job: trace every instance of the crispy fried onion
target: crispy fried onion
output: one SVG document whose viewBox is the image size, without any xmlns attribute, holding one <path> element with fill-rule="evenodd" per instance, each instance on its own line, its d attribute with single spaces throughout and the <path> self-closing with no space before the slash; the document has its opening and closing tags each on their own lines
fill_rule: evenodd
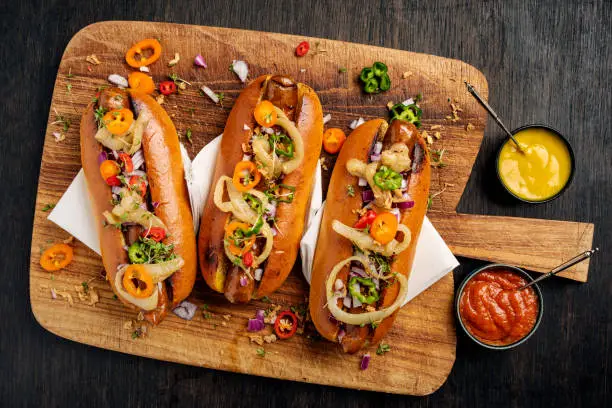
<svg viewBox="0 0 612 408">
<path fill-rule="evenodd" d="M 243 193 L 239 192 L 233 185 L 232 179 L 227 176 L 221 176 L 216 184 L 213 198 L 216 206 L 223 212 L 231 212 L 237 220 L 253 225 L 257 223 L 258 218 L 262 216 L 252 209 L 248 203 L 243 199 Z M 255 268 L 266 260 L 271 252 L 273 244 L 273 237 L 271 229 L 265 221 L 259 233 L 267 240 L 264 249 L 260 255 L 254 258 L 253 263 L 250 268 Z M 266 208 L 269 202 L 264 193 L 254 189 L 247 191 L 260 200 L 262 204 L 262 208 Z M 240 258 L 230 252 L 228 243 L 224 241 L 224 249 L 226 255 L 232 263 L 238 264 L 242 265 Z M 224 184 L 226 186 L 230 200 L 225 202 L 223 200 Z"/>
<path fill-rule="evenodd" d="M 260 172 L 268 179 L 277 178 L 281 172 L 285 174 L 289 174 L 298 168 L 302 163 L 304 156 L 304 143 L 302 137 L 294 123 L 285 114 L 282 110 L 275 106 L 275 110 L 277 114 L 277 125 L 285 129 L 289 137 L 293 141 L 294 147 L 294 154 L 292 158 L 286 161 L 281 161 L 271 147 L 265 135 L 261 135 L 253 139 L 252 145 L 256 160 L 261 166 Z"/>
<path fill-rule="evenodd" d="M 236 189 L 233 184 L 232 178 L 225 176 L 221 176 L 217 182 L 213 196 L 215 205 L 223 212 L 230 212 L 239 220 L 251 224 L 255 224 L 259 216 L 244 199 L 243 194 Z M 262 208 L 267 208 L 269 201 L 265 194 L 258 190 L 252 189 L 247 192 L 260 200 L 262 204 Z M 224 183 L 227 189 L 230 201 L 223 201 Z"/>
<path fill-rule="evenodd" d="M 410 170 L 411 166 L 411 161 L 410 157 L 409 150 L 405 143 L 394 143 L 390 148 L 386 150 L 381 153 L 381 160 L 382 164 L 386 166 L 399 173 L 404 172 Z"/>
<path fill-rule="evenodd" d="M 265 221 L 259 233 L 266 239 L 266 243 L 264 249 L 260 255 L 256 257 L 254 257 L 252 265 L 248 268 L 244 268 L 242 262 L 240 262 L 240 258 L 230 252 L 229 247 L 229 243 L 224 239 L 224 247 L 225 253 L 229 260 L 234 264 L 238 264 L 246 270 L 249 269 L 253 269 L 257 267 L 265 261 L 270 254 L 273 246 L 273 237 L 271 229 L 269 225 Z"/>
<path fill-rule="evenodd" d="M 163 228 L 167 232 L 168 230 L 163 221 L 151 212 L 141 207 L 142 200 L 138 194 L 125 189 L 123 189 L 121 202 L 113 208 L 112 212 L 105 211 L 103 215 L 108 223 L 116 226 L 123 223 L 131 222 L 136 223 L 146 228 L 157 227 Z"/>
<path fill-rule="evenodd" d="M 372 269 L 370 264 L 368 258 L 362 255 L 357 255 L 344 259 L 334 266 L 327 279 L 326 284 L 326 291 L 327 307 L 336 320 L 353 325 L 369 324 L 381 321 L 386 318 L 399 309 L 406 296 L 408 287 L 406 277 L 398 273 L 395 277 L 400 285 L 400 289 L 398 295 L 395 300 L 390 306 L 375 311 L 355 314 L 346 312 L 338 306 L 338 300 L 344 295 L 335 293 L 334 286 L 338 273 L 347 265 L 354 261 L 361 263 L 369 275 L 373 276 Z"/>
<path fill-rule="evenodd" d="M 383 245 L 374 240 L 369 234 L 357 229 L 347 226 L 339 221 L 337 220 L 333 220 L 332 227 L 334 231 L 348 239 L 363 252 L 367 255 L 370 251 L 389 257 L 400 253 L 406 249 L 409 245 L 411 240 L 411 233 L 409 228 L 403 224 L 398 224 L 398 230 L 404 234 L 404 239 L 400 242 L 395 239 L 385 245 Z"/>
<path fill-rule="evenodd" d="M 105 127 L 99 128 L 95 136 L 95 139 L 104 146 L 112 150 L 123 151 L 131 155 L 133 154 L 141 148 L 142 136 L 148 120 L 145 114 L 140 114 L 127 131 L 120 135 L 114 135 Z"/>
</svg>

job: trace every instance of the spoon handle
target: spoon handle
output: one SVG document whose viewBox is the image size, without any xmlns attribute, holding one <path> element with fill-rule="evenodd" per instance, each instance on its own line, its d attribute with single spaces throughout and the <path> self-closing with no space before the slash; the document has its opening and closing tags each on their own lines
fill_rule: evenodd
<svg viewBox="0 0 612 408">
<path fill-rule="evenodd" d="M 519 150 L 523 151 L 522 147 L 515 138 L 513 134 L 509 131 L 496 113 L 493 109 L 478 93 L 472 85 L 465 81 L 466 86 L 468 90 L 483 106 L 498 124 L 513 141 L 516 145 Z"/>
<path fill-rule="evenodd" d="M 549 272 L 541 276 L 529 283 L 519 288 L 521 290 L 526 288 L 538 282 L 569 268 L 574 265 L 590 257 L 600 249 L 596 248 L 594 249 L 588 250 L 576 256 L 556 267 Z"/>
</svg>

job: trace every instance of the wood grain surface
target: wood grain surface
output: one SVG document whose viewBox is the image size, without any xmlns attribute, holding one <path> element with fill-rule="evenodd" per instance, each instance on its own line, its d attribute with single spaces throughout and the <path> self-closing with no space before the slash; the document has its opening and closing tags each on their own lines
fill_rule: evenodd
<svg viewBox="0 0 612 408">
<path fill-rule="evenodd" d="M 497 0 L 464 3 L 453 0 L 326 3 L 321 1 L 293 4 L 272 0 L 230 3 L 215 0 L 174 2 L 101 0 L 92 3 L 60 0 L 0 4 L 0 17 L 6 40 L 0 48 L 0 77 L 8 93 L 0 107 L 3 128 L 0 143 L 0 179 L 11 198 L 0 200 L 0 212 L 5 216 L 0 275 L 6 284 L 0 286 L 0 393 L 5 406 L 337 406 L 513 406 L 608 406 L 610 396 L 609 368 L 612 364 L 610 345 L 612 287 L 605 271 L 612 258 L 604 243 L 611 241 L 612 224 L 606 204 L 612 200 L 612 189 L 608 175 L 612 154 L 609 89 L 611 85 L 612 4 L 606 1 Z M 596 244 L 603 249 L 591 262 L 589 283 L 579 285 L 563 279 L 551 279 L 542 288 L 545 300 L 545 315 L 537 334 L 514 351 L 501 353 L 486 352 L 458 334 L 457 360 L 448 379 L 438 392 L 425 398 L 385 395 L 242 375 L 134 357 L 66 341 L 42 329 L 31 314 L 28 294 L 32 215 L 42 210 L 35 202 L 39 166 L 52 91 L 62 53 L 72 35 L 89 23 L 112 19 L 168 21 L 310 35 L 459 58 L 479 68 L 490 82 L 490 101 L 510 128 L 537 121 L 555 126 L 570 139 L 578 160 L 576 177 L 570 189 L 554 202 L 536 206 L 517 203 L 500 190 L 494 174 L 494 156 L 502 135 L 493 121 L 488 121 L 481 149 L 457 212 L 463 213 L 594 222 Z M 461 266 L 455 273 L 455 284 L 481 263 L 461 258 Z"/>
</svg>

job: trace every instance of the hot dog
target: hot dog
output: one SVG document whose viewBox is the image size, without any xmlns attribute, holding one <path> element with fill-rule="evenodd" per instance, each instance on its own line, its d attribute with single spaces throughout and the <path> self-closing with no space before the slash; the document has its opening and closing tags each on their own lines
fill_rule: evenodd
<svg viewBox="0 0 612 408">
<path fill-rule="evenodd" d="M 194 285 L 196 273 L 196 242 L 177 133 L 168 115 L 154 99 L 147 95 L 129 90 L 110 88 L 104 90 L 86 109 L 82 116 L 80 128 L 81 158 L 92 207 L 98 229 L 103 262 L 108 282 L 119 299 L 128 306 L 144 313 L 145 319 L 157 325 L 168 312 L 188 296 Z"/>
<path fill-rule="evenodd" d="M 427 207 L 430 179 L 430 161 L 426 144 L 413 124 L 396 120 L 389 125 L 382 119 L 367 121 L 353 131 L 342 148 L 331 177 L 313 264 L 310 297 L 310 315 L 317 330 L 326 339 L 339 342 L 346 353 L 354 353 L 369 344 L 377 344 L 391 327 L 407 292 L 407 279 L 411 270 L 418 238 Z M 354 186 L 355 194 L 347 194 L 348 185 Z"/>
<path fill-rule="evenodd" d="M 322 109 L 316 93 L 309 87 L 283 76 L 266 75 L 255 79 L 239 96 L 228 118 L 217 159 L 213 182 L 203 214 L 199 232 L 198 247 L 201 271 L 204 279 L 211 288 L 221 293 L 232 303 L 242 303 L 271 294 L 283 284 L 294 264 L 303 231 L 307 207 L 313 183 L 313 177 L 321 149 L 323 128 Z"/>
</svg>

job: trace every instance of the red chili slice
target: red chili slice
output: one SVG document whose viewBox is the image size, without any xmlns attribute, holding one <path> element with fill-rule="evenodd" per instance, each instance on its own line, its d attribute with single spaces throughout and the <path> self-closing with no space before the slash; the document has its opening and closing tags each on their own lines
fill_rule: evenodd
<svg viewBox="0 0 612 408">
<path fill-rule="evenodd" d="M 157 242 L 161 242 L 166 236 L 166 233 L 164 229 L 160 227 L 152 227 L 150 228 L 145 230 L 141 232 L 141 237 L 151 239 Z"/>
<path fill-rule="evenodd" d="M 243 256 L 243 262 L 244 266 L 249 267 L 252 265 L 253 261 L 253 254 L 250 250 L 249 252 L 246 252 Z"/>
<path fill-rule="evenodd" d="M 365 228 L 367 226 L 372 224 L 377 215 L 375 211 L 371 210 L 368 210 L 357 222 L 354 226 L 354 228 L 361 229 Z"/>
<path fill-rule="evenodd" d="M 306 41 L 304 41 L 299 44 L 298 45 L 295 52 L 296 54 L 296 56 L 300 57 L 305 56 L 308 52 L 310 48 L 310 46 L 308 42 Z"/>
<path fill-rule="evenodd" d="M 287 310 L 280 313 L 277 317 L 274 324 L 274 329 L 276 334 L 278 338 L 283 339 L 287 339 L 293 336 L 296 332 L 298 325 L 298 319 L 296 315 L 292 312 Z"/>
<path fill-rule="evenodd" d="M 159 84 L 159 91 L 164 95 L 168 95 L 172 94 L 176 92 L 177 88 L 176 84 L 172 81 L 164 81 Z"/>
<path fill-rule="evenodd" d="M 115 186 L 120 187 L 122 183 L 121 182 L 117 176 L 111 176 L 106 179 L 106 183 L 111 186 Z"/>
<path fill-rule="evenodd" d="M 120 153 L 118 156 L 119 161 L 120 161 L 125 172 L 130 173 L 134 170 L 134 166 L 131 157 L 126 153 Z"/>
</svg>

